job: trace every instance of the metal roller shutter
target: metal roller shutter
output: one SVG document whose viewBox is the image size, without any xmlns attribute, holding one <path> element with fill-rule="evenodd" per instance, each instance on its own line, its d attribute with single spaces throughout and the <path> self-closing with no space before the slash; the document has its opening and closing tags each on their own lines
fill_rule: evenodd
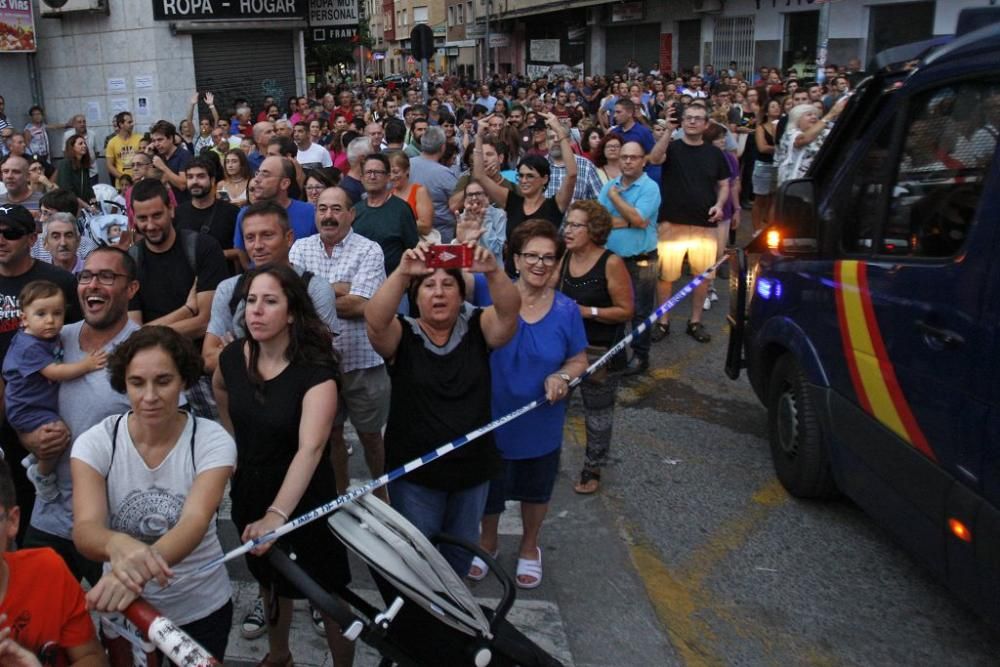
<svg viewBox="0 0 1000 667">
<path fill-rule="evenodd" d="M 294 31 L 243 31 L 200 33 L 192 35 L 197 90 L 213 92 L 220 112 L 230 107 L 236 98 L 249 99 L 256 112 L 265 96 L 273 96 L 281 109 L 285 111 L 287 98 L 296 94 Z"/>
<path fill-rule="evenodd" d="M 608 72 L 619 71 L 624 71 L 629 59 L 635 59 L 642 72 L 648 72 L 653 65 L 659 61 L 660 37 L 660 24 L 640 24 L 617 27 L 608 27 L 605 32 L 606 46 L 606 59 Z"/>
</svg>

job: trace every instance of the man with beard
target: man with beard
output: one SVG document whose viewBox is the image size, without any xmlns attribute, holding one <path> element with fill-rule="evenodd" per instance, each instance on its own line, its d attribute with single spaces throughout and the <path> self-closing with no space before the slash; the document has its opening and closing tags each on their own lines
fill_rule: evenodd
<svg viewBox="0 0 1000 667">
<path fill-rule="evenodd" d="M 216 196 L 216 187 L 215 166 L 209 158 L 197 157 L 192 160 L 186 172 L 187 187 L 191 199 L 178 205 L 175 216 L 176 230 L 189 230 L 209 235 L 216 239 L 223 250 L 226 261 L 239 262 L 240 250 L 233 248 L 233 238 L 239 209 L 229 202 L 218 200 Z"/>
<path fill-rule="evenodd" d="M 572 201 L 588 199 L 596 199 L 601 192 L 602 186 L 597 170 L 591 161 L 578 155 L 570 153 L 577 164 L 578 176 L 575 184 Z M 562 152 L 562 147 L 555 131 L 549 129 L 546 135 L 548 151 L 546 156 L 550 166 L 549 180 L 545 193 L 545 197 L 554 197 L 559 190 L 566 175 L 566 159 Z"/>
<path fill-rule="evenodd" d="M 36 280 L 48 280 L 58 285 L 64 293 L 66 305 L 65 323 L 74 322 L 80 319 L 79 302 L 75 295 L 75 283 L 72 275 L 47 263 L 32 259 L 30 250 L 36 239 L 35 222 L 30 212 L 20 205 L 2 204 L 0 208 L 0 366 L 14 336 L 21 324 L 20 294 L 25 285 Z M 43 457 L 26 440 L 23 448 L 17 436 L 4 417 L 0 431 L 0 440 L 5 458 L 9 461 L 19 462 L 27 454 L 25 446 L 40 458 L 52 458 L 52 453 L 46 450 Z M 11 465 L 23 518 L 19 538 L 27 528 L 35 495 L 34 486 L 28 481 L 23 466 Z M 46 424 L 30 434 L 21 434 L 25 438 L 32 436 L 41 441 L 57 440 L 66 436 L 65 428 L 58 424 Z M 0 392 L 4 387 L 0 380 Z"/>
<path fill-rule="evenodd" d="M 130 406 L 126 396 L 112 390 L 107 372 L 100 370 L 60 384 L 58 412 L 62 419 L 60 424 L 43 426 L 31 433 L 20 435 L 25 446 L 39 457 L 58 458 L 56 473 L 60 494 L 53 502 L 36 498 L 24 547 L 51 547 L 62 557 L 77 578 L 86 578 L 93 586 L 101 576 L 102 566 L 80 556 L 72 541 L 72 486 L 70 472 L 70 443 L 79 435 L 108 416 L 128 411 Z M 128 302 L 139 289 L 134 260 L 118 248 L 100 247 L 89 255 L 79 276 L 73 303 L 83 310 L 83 322 L 65 325 L 60 335 L 65 363 L 74 363 L 101 349 L 109 353 L 139 327 L 127 317 Z"/>
<path fill-rule="evenodd" d="M 301 238 L 316 233 L 314 220 L 315 210 L 312 204 L 294 199 L 290 195 L 289 191 L 296 179 L 295 162 L 291 159 L 270 154 L 261 164 L 260 168 L 251 181 L 251 185 L 255 202 L 273 201 L 286 210 L 295 239 Z M 233 240 L 234 247 L 244 250 L 244 236 L 241 222 L 248 207 L 244 207 L 238 215 Z M 367 139 L 362 138 L 364 145 L 368 146 Z"/>
</svg>

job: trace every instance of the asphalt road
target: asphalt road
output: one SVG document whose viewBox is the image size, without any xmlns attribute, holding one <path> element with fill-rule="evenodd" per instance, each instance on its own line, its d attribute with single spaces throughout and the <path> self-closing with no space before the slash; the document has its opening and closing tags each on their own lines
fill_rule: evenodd
<svg viewBox="0 0 1000 667">
<path fill-rule="evenodd" d="M 766 437 L 766 414 L 744 377 L 735 383 L 724 376 L 726 294 L 704 319 L 715 339 L 702 345 L 682 333 L 690 305 L 680 305 L 673 334 L 653 347 L 653 370 L 639 380 L 628 381 L 619 393 L 614 442 L 614 465 L 606 472 L 600 502 L 615 523 L 612 532 L 625 544 L 648 601 L 666 637 L 665 662 L 631 658 L 594 664 L 639 665 L 662 664 L 707 665 L 1000 665 L 1000 633 L 972 614 L 924 571 L 851 501 L 805 502 L 790 497 L 773 476 Z M 569 427 L 566 459 L 580 460 L 583 438 L 578 417 Z M 567 629 L 572 654 L 583 664 L 590 664 L 585 651 L 574 650 L 574 641 L 595 642 L 590 629 L 580 638 L 572 627 Z"/>
<path fill-rule="evenodd" d="M 566 664 L 581 667 L 647 667 L 653 665 L 1000 665 L 1000 634 L 971 613 L 892 542 L 883 531 L 849 501 L 805 502 L 788 497 L 773 475 L 766 437 L 766 415 L 744 378 L 734 383 L 724 375 L 726 294 L 720 289 L 721 301 L 703 318 L 714 339 L 702 345 L 682 333 L 690 304 L 680 305 L 671 337 L 654 345 L 650 373 L 621 385 L 611 459 L 600 494 L 584 497 L 571 491 L 585 450 L 580 398 L 572 398 L 559 476 L 542 536 L 545 573 L 540 588 L 519 593 L 510 617 L 516 626 Z M 323 641 L 309 628 L 305 608 L 299 606 L 293 628 L 292 649 L 298 665 L 331 666 Z M 513 571 L 520 527 L 515 506 L 501 519 L 500 560 L 502 566 Z M 226 664 L 252 666 L 266 651 L 266 640 L 243 641 L 234 626 Z M 254 590 L 241 562 L 230 568 L 238 584 L 237 620 L 253 598 Z M 486 604 L 495 604 L 500 588 L 489 580 L 470 587 Z M 367 596 L 374 592 L 364 567 L 354 559 L 355 588 Z M 350 470 L 356 480 L 368 478 L 357 440 Z M 355 665 L 366 667 L 379 661 L 371 649 L 361 648 Z M 227 549 L 236 543 L 235 534 L 224 531 Z"/>
</svg>

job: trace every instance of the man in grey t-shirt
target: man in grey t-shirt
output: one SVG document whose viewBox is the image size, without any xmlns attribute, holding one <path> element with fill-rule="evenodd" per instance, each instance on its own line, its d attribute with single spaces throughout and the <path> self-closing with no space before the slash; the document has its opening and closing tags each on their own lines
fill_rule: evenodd
<svg viewBox="0 0 1000 667">
<path fill-rule="evenodd" d="M 440 127 L 432 126 L 426 131 L 421 139 L 421 154 L 410 161 L 410 180 L 426 187 L 434 206 L 433 227 L 441 233 L 441 243 L 449 243 L 454 239 L 456 221 L 453 213 L 449 208 L 448 202 L 458 180 L 453 171 L 438 162 L 445 149 L 445 133 Z"/>
<path fill-rule="evenodd" d="M 289 253 L 294 237 L 290 228 L 287 211 L 281 206 L 271 201 L 261 201 L 247 208 L 243 218 L 242 234 L 248 255 L 255 266 L 269 264 L 290 265 Z M 207 373 L 213 373 L 217 366 L 219 354 L 229 341 L 246 335 L 240 324 L 243 319 L 245 304 L 243 298 L 233 299 L 234 292 L 245 287 L 242 276 L 235 276 L 220 282 L 213 297 L 210 317 L 202 348 L 202 355 Z M 311 277 L 307 289 L 319 317 L 327 324 L 334 335 L 340 334 L 340 324 L 336 312 L 334 292 L 323 278 Z M 293 266 L 300 274 L 304 272 Z"/>
<path fill-rule="evenodd" d="M 107 416 L 124 413 L 130 409 L 127 397 L 112 390 L 106 371 L 100 370 L 60 384 L 59 413 L 69 432 L 60 424 L 47 424 L 21 437 L 25 447 L 40 458 L 59 458 L 56 471 L 59 494 L 53 502 L 36 498 L 24 547 L 51 547 L 62 557 L 77 578 L 86 578 L 93 586 L 101 577 L 101 565 L 88 560 L 78 553 L 72 541 L 72 483 L 70 473 L 70 442 Z M 100 348 L 110 352 L 139 327 L 127 317 L 128 302 L 139 289 L 134 261 L 123 251 L 110 247 L 101 247 L 90 253 L 79 276 L 77 291 L 84 317 L 84 321 L 64 326 L 61 335 L 65 363 L 76 362 Z"/>
</svg>

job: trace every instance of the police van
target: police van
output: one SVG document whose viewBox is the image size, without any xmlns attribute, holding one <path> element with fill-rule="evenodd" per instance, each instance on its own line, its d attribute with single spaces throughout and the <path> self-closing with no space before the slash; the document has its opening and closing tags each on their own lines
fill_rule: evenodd
<svg viewBox="0 0 1000 667">
<path fill-rule="evenodd" d="M 744 250 L 734 252 L 727 373 L 735 380 L 744 368 L 755 393 L 767 408 L 770 448 L 777 477 L 793 496 L 809 498 L 846 494 L 892 533 L 911 553 L 971 606 L 993 620 L 1000 619 L 1000 244 L 1000 159 L 996 156 L 1000 116 L 1000 23 L 962 30 L 952 38 L 895 49 L 855 93 L 813 162 L 807 178 L 786 182 L 776 195 L 773 222 Z"/>
</svg>

